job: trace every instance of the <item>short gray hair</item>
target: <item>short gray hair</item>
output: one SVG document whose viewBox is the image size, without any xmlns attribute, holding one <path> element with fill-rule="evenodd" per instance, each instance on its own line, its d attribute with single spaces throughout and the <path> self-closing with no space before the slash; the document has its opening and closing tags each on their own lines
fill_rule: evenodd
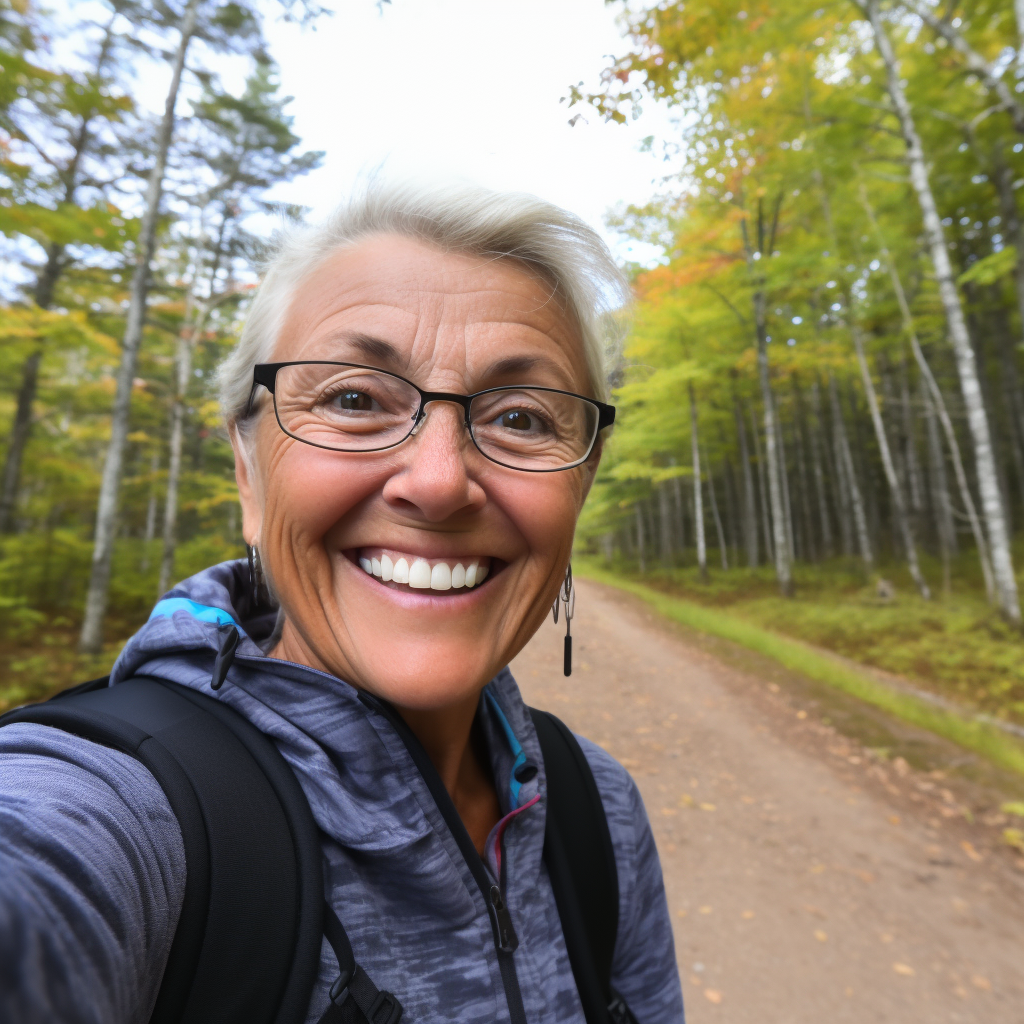
<svg viewBox="0 0 1024 1024">
<path fill-rule="evenodd" d="M 625 324 L 624 314 L 630 295 L 628 284 L 601 237 L 580 218 L 552 204 L 526 193 L 502 193 L 471 185 L 420 185 L 373 182 L 319 226 L 292 224 L 277 234 L 264 267 L 263 279 L 248 312 L 238 344 L 222 364 L 218 374 L 221 407 L 229 426 L 245 417 L 251 390 L 253 366 L 270 360 L 291 299 L 301 282 L 337 251 L 372 235 L 397 234 L 432 243 L 443 251 L 517 260 L 547 279 L 581 334 L 590 382 L 596 399 L 608 400 L 609 376 L 617 367 Z"/>
</svg>

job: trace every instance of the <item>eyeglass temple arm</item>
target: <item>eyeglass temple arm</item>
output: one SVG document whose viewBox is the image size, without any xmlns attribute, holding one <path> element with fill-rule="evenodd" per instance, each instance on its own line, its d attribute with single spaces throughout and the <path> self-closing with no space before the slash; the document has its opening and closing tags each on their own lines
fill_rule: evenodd
<svg viewBox="0 0 1024 1024">
<path fill-rule="evenodd" d="M 598 407 L 599 411 L 598 428 L 600 430 L 612 425 L 614 423 L 616 411 L 615 407 L 602 403 L 595 403 Z"/>
</svg>

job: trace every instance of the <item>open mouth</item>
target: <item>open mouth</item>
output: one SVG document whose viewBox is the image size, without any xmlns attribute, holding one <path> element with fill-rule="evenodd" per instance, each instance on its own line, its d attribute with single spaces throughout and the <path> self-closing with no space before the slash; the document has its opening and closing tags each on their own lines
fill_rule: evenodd
<svg viewBox="0 0 1024 1024">
<path fill-rule="evenodd" d="M 385 583 L 402 588 L 436 591 L 469 590 L 480 586 L 495 567 L 495 560 L 485 556 L 471 556 L 451 558 L 426 558 L 391 549 L 379 548 L 362 548 L 354 553 L 356 563 L 368 574 Z"/>
</svg>

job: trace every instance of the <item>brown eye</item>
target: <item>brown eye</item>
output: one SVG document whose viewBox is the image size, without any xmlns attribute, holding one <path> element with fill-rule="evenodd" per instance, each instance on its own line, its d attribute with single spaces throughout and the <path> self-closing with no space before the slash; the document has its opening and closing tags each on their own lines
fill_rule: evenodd
<svg viewBox="0 0 1024 1024">
<path fill-rule="evenodd" d="M 363 392 L 353 390 L 349 390 L 336 395 L 333 401 L 337 409 L 348 411 L 371 411 L 373 406 L 373 400 Z"/>
<path fill-rule="evenodd" d="M 501 418 L 501 426 L 511 429 L 523 431 L 532 429 L 533 425 L 533 419 L 529 414 L 521 410 L 513 410 L 503 414 Z"/>
</svg>

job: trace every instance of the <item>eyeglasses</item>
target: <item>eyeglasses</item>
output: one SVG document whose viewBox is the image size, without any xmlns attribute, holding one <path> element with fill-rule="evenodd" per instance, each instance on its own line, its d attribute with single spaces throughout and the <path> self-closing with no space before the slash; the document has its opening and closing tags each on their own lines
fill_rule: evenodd
<svg viewBox="0 0 1024 1024">
<path fill-rule="evenodd" d="M 329 450 L 348 452 L 373 452 L 391 449 L 415 434 L 423 421 L 427 404 L 439 401 L 460 405 L 464 411 L 466 427 L 477 449 L 489 460 L 509 468 L 531 472 L 552 472 L 570 469 L 583 463 L 591 453 L 600 430 L 614 423 L 615 408 L 577 394 L 544 387 L 524 386 L 492 388 L 469 395 L 425 391 L 402 377 L 376 368 L 357 364 L 321 361 L 256 364 L 247 415 L 252 415 L 257 386 L 263 386 L 273 395 L 276 418 L 282 430 L 298 441 Z"/>
</svg>

